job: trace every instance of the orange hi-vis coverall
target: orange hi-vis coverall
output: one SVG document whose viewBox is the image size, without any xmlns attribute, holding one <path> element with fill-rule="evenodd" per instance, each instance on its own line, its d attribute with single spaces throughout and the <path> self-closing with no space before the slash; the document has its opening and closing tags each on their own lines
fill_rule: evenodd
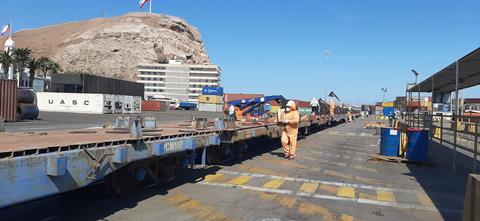
<svg viewBox="0 0 480 221">
<path fill-rule="evenodd" d="M 299 115 L 298 111 L 294 110 L 291 111 L 285 114 L 285 120 L 289 121 L 286 125 L 282 134 L 281 141 L 284 152 L 287 155 L 295 157 L 295 153 L 297 144 L 298 129 L 299 121 Z"/>
</svg>

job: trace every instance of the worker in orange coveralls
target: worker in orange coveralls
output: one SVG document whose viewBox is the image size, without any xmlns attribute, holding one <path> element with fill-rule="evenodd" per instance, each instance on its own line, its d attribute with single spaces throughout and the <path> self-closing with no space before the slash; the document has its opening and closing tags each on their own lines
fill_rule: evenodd
<svg viewBox="0 0 480 221">
<path fill-rule="evenodd" d="M 281 139 L 282 146 L 285 154 L 285 158 L 291 159 L 291 160 L 295 158 L 295 152 L 297 144 L 298 129 L 299 121 L 299 114 L 295 105 L 294 101 L 288 101 L 285 116 L 284 122 L 285 126 Z"/>
</svg>

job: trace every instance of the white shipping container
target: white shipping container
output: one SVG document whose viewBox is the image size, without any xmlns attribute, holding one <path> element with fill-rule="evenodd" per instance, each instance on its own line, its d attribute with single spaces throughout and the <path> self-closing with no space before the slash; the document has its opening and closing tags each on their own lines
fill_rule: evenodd
<svg viewBox="0 0 480 221">
<path fill-rule="evenodd" d="M 118 114 L 122 114 L 124 113 L 123 106 L 124 100 L 124 96 L 120 95 L 114 95 L 114 108 L 113 113 Z"/>
<path fill-rule="evenodd" d="M 134 101 L 133 96 L 123 96 L 123 113 L 125 114 L 129 114 L 133 113 L 133 102 L 134 104 L 133 99 Z"/>
<path fill-rule="evenodd" d="M 133 112 L 134 114 L 138 114 L 141 113 L 141 108 L 142 98 L 139 96 L 134 96 L 133 99 Z"/>
<path fill-rule="evenodd" d="M 109 114 L 113 114 L 114 108 L 114 99 L 115 95 L 105 94 L 104 97 L 104 108 L 103 113 Z"/>
<path fill-rule="evenodd" d="M 36 97 L 37 105 L 40 111 L 55 112 L 87 113 L 90 114 L 102 114 L 104 111 L 104 94 L 92 94 L 70 93 L 41 92 L 37 92 Z"/>
<path fill-rule="evenodd" d="M 198 105 L 198 109 L 199 111 L 212 112 L 222 112 L 223 110 L 223 104 L 215 104 L 199 103 Z"/>
</svg>

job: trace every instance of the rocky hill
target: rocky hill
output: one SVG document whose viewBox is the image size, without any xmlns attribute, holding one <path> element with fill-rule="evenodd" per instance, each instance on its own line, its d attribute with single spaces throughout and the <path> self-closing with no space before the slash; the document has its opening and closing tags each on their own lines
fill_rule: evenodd
<svg viewBox="0 0 480 221">
<path fill-rule="evenodd" d="M 198 30 L 181 19 L 177 17 L 156 14 L 140 13 L 132 13 L 121 16 L 109 18 L 101 18 L 83 21 L 60 24 L 36 29 L 24 30 L 15 33 L 12 38 L 15 42 L 15 47 L 26 47 L 31 48 L 35 57 L 48 56 L 60 64 L 65 72 L 77 72 L 92 73 L 96 75 L 118 78 L 129 80 L 135 80 L 136 66 L 139 63 L 163 62 L 174 57 L 190 64 L 211 64 Z M 0 43 L 5 42 L 6 38 L 2 36 Z"/>
</svg>

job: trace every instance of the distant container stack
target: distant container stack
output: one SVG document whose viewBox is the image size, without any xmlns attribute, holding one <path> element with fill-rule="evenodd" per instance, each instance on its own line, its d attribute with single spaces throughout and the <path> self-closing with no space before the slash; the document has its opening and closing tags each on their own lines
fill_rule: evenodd
<svg viewBox="0 0 480 221">
<path fill-rule="evenodd" d="M 391 114 L 393 115 L 395 113 L 394 102 L 383 102 L 382 106 L 383 108 L 382 113 L 383 111 L 383 116 L 389 116 Z"/>
<path fill-rule="evenodd" d="M 214 112 L 222 112 L 223 110 L 224 95 L 223 88 L 221 87 L 203 87 L 202 90 L 202 95 L 199 96 L 199 100 L 198 109 L 199 111 Z"/>
</svg>

